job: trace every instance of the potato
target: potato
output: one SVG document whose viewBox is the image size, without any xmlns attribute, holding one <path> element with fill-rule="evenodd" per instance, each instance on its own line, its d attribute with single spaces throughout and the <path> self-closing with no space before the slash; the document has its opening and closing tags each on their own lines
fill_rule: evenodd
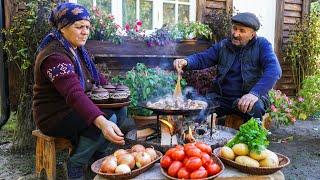
<svg viewBox="0 0 320 180">
<path fill-rule="evenodd" d="M 264 160 L 259 161 L 260 166 L 265 167 L 277 167 L 279 164 L 279 160 L 277 155 L 273 152 L 267 149 L 266 148 L 267 156 Z"/>
<path fill-rule="evenodd" d="M 268 154 L 266 149 L 262 151 L 261 150 L 260 154 L 255 151 L 251 150 L 249 156 L 254 159 L 258 161 L 262 160 L 266 158 Z"/>
<path fill-rule="evenodd" d="M 275 160 L 279 161 L 278 158 L 278 156 L 273 152 L 267 149 L 266 148 L 267 156 L 268 157 L 270 157 L 275 159 Z"/>
<path fill-rule="evenodd" d="M 233 151 L 230 147 L 225 146 L 221 148 L 220 155 L 223 157 L 227 159 L 234 160 L 235 156 L 234 152 Z"/>
<path fill-rule="evenodd" d="M 238 156 L 234 159 L 236 160 L 234 161 L 242 165 L 250 167 L 258 167 L 260 166 L 258 161 L 251 158 L 247 156 Z"/>
<path fill-rule="evenodd" d="M 237 143 L 239 144 L 235 144 L 232 148 L 233 151 L 236 155 L 245 156 L 249 154 L 249 150 L 247 145 L 243 143 Z"/>
</svg>

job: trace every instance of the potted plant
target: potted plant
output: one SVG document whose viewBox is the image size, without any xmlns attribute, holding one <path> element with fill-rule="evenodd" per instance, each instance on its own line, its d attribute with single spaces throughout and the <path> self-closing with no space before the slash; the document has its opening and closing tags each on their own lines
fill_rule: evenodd
<svg viewBox="0 0 320 180">
<path fill-rule="evenodd" d="M 150 120 L 150 116 L 153 116 L 153 112 L 144 108 L 140 106 L 140 104 L 149 100 L 166 95 L 167 94 L 172 94 L 175 86 L 176 75 L 172 72 L 165 71 L 159 68 L 149 68 L 141 63 L 137 63 L 135 67 L 131 70 L 127 72 L 125 76 L 117 76 L 111 79 L 113 83 L 120 83 L 125 85 L 129 87 L 131 95 L 130 99 L 131 102 L 128 108 L 129 115 L 134 118 L 138 127 L 146 123 L 145 121 L 150 121 L 154 120 L 155 121 L 157 117 L 151 117 L 151 120 Z M 185 85 L 185 81 L 182 81 L 182 85 Z M 138 120 L 142 118 L 143 116 L 143 120 Z"/>
<path fill-rule="evenodd" d="M 209 26 L 200 22 L 191 22 L 189 23 L 179 23 L 174 26 L 171 31 L 172 38 L 179 41 L 186 42 L 194 42 L 197 40 L 207 40 L 211 41 L 215 39 L 214 38 L 212 32 L 212 31 Z"/>
</svg>

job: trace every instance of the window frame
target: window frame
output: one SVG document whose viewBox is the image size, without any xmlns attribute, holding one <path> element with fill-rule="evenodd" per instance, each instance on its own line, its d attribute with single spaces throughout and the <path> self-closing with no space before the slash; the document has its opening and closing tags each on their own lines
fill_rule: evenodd
<svg viewBox="0 0 320 180">
<path fill-rule="evenodd" d="M 146 0 L 152 2 L 153 9 L 152 10 L 152 29 L 150 30 L 151 29 L 145 30 L 148 32 L 146 33 L 153 31 L 162 27 L 163 25 L 163 4 L 166 3 L 175 4 L 175 25 L 178 21 L 179 14 L 178 7 L 180 5 L 189 5 L 189 18 L 190 22 L 192 22 L 196 21 L 196 0 L 189 0 L 189 2 L 182 2 L 178 0 Z M 115 23 L 119 25 L 123 28 L 122 23 L 123 18 L 122 11 L 122 0 L 111 0 L 111 13 L 114 17 L 115 19 Z M 140 9 L 139 4 L 140 6 L 140 0 L 136 0 L 136 19 L 141 19 L 139 18 L 140 14 Z M 77 0 L 69 0 L 69 2 L 77 3 Z M 156 7 L 158 8 L 153 8 Z"/>
</svg>

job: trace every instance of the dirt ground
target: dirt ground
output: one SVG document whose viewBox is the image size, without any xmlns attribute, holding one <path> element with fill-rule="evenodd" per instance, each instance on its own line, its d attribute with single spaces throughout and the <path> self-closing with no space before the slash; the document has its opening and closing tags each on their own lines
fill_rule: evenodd
<svg viewBox="0 0 320 180">
<path fill-rule="evenodd" d="M 313 117 L 306 121 L 297 121 L 294 126 L 275 128 L 271 128 L 270 143 L 269 149 L 273 151 L 283 154 L 289 157 L 291 161 L 290 165 L 282 170 L 285 175 L 286 179 L 292 179 L 300 180 L 307 179 L 313 180 L 320 179 L 320 118 Z M 0 130 L 0 180 L 31 179 L 37 179 L 34 174 L 34 152 L 12 153 L 10 149 L 12 138 L 11 139 L 12 134 L 4 130 Z M 63 169 L 63 162 L 65 158 L 65 154 L 61 152 L 58 156 L 57 171 L 58 179 L 65 179 L 65 172 Z"/>
</svg>

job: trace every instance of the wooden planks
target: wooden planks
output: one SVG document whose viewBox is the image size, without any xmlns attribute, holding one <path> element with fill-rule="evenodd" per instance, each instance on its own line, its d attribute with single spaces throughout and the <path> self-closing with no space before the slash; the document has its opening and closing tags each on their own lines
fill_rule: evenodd
<svg viewBox="0 0 320 180">
<path fill-rule="evenodd" d="M 226 9 L 226 3 L 221 1 L 207 1 L 206 7 L 212 9 Z"/>
<path fill-rule="evenodd" d="M 283 15 L 287 17 L 294 17 L 301 18 L 302 16 L 301 17 L 301 12 L 297 11 L 295 11 L 287 10 L 283 12 Z"/>
<path fill-rule="evenodd" d="M 303 2 L 303 0 L 285 0 L 285 3 L 300 4 L 304 3 Z"/>
<path fill-rule="evenodd" d="M 302 5 L 298 4 L 293 4 L 285 3 L 284 10 L 297 11 L 302 11 Z"/>
</svg>

